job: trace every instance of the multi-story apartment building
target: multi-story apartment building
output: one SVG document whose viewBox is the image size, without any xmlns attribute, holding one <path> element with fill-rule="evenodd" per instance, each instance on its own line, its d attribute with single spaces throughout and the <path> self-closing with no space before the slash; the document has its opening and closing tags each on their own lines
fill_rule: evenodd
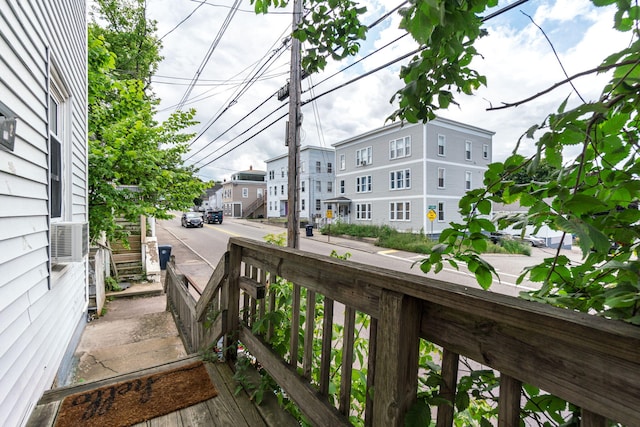
<svg viewBox="0 0 640 427">
<path fill-rule="evenodd" d="M 225 216 L 238 218 L 257 217 L 264 216 L 264 208 L 266 184 L 265 181 L 266 171 L 254 170 L 251 166 L 249 170 L 238 172 L 232 175 L 230 181 L 225 181 L 222 185 L 222 206 Z"/>
<path fill-rule="evenodd" d="M 335 174 L 335 153 L 333 149 L 319 147 L 305 146 L 300 148 L 300 186 L 299 190 L 300 210 L 300 220 L 312 222 L 316 219 L 322 217 L 323 211 L 323 205 L 322 201 L 334 196 Z M 288 213 L 288 154 L 283 154 L 266 161 L 267 167 L 267 192 L 268 196 L 267 209 L 267 217 L 286 217 Z"/>
<path fill-rule="evenodd" d="M 437 118 L 425 124 L 392 124 L 334 144 L 336 151 L 336 186 L 335 197 L 324 201 L 327 209 L 332 209 L 334 219 L 352 223 L 388 225 L 399 230 L 439 234 L 451 221 L 459 221 L 458 201 L 466 191 L 482 185 L 484 173 L 492 157 L 492 138 L 493 132 L 443 118 Z M 427 214 L 432 210 L 435 215 L 431 221 Z"/>
</svg>

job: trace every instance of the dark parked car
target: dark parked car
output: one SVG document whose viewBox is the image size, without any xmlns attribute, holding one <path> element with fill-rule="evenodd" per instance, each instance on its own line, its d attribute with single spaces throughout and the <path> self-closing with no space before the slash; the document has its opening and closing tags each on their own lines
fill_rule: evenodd
<svg viewBox="0 0 640 427">
<path fill-rule="evenodd" d="M 187 228 L 193 227 L 197 227 L 201 228 L 204 224 L 201 214 L 197 212 L 187 212 L 182 214 L 181 225 Z"/>
<path fill-rule="evenodd" d="M 205 217 L 205 221 L 209 224 L 217 223 L 222 224 L 223 220 L 223 211 L 221 210 L 215 211 L 211 210 L 206 213 Z"/>
</svg>

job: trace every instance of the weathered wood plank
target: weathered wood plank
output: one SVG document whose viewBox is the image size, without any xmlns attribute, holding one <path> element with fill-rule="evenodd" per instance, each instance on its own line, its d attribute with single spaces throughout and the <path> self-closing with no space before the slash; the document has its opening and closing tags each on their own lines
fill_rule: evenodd
<svg viewBox="0 0 640 427">
<path fill-rule="evenodd" d="M 376 353 L 385 357 L 377 357 L 373 426 L 402 426 L 404 422 L 404 415 L 416 398 L 419 342 L 418 336 L 419 324 L 419 305 L 417 300 L 406 295 L 390 291 L 383 291 L 380 300 L 381 310 L 378 326 L 377 349 Z"/>
<path fill-rule="evenodd" d="M 225 293 L 223 303 L 227 309 L 222 313 L 226 320 L 223 323 L 223 332 L 225 335 L 225 359 L 228 361 L 233 361 L 237 359 L 237 332 L 239 329 L 239 315 L 240 287 L 239 282 L 242 263 L 242 248 L 229 244 L 229 276 L 227 281 L 227 285 L 222 288 Z"/>
<path fill-rule="evenodd" d="M 604 427 L 608 426 L 606 418 L 600 415 L 595 414 L 587 410 L 582 409 L 581 412 L 582 417 L 580 427 Z"/>
<path fill-rule="evenodd" d="M 311 290 L 307 291 L 306 306 L 305 331 L 304 333 L 303 364 L 302 376 L 309 380 L 311 376 L 313 356 L 313 344 L 315 325 L 315 305 L 316 293 Z"/>
<path fill-rule="evenodd" d="M 208 305 L 218 293 L 219 289 L 227 279 L 229 266 L 229 252 L 227 251 L 219 261 L 214 270 L 201 296 L 196 305 L 196 319 L 202 321 L 206 313 Z"/>
<path fill-rule="evenodd" d="M 378 320 L 374 318 L 370 318 L 369 335 L 369 342 L 368 351 L 369 351 L 367 363 L 368 363 L 367 374 L 367 389 L 365 407 L 365 417 L 364 424 L 366 427 L 370 427 L 373 423 L 373 401 L 372 394 L 370 391 L 374 389 L 375 381 L 377 355 L 376 351 L 377 345 L 377 340 Z"/>
<path fill-rule="evenodd" d="M 35 408 L 30 417 L 25 427 L 50 427 L 54 426 L 54 422 L 57 415 L 58 410 L 62 400 L 58 400 L 44 404 L 38 404 Z"/>
<path fill-rule="evenodd" d="M 292 313 L 290 337 L 290 365 L 297 368 L 298 362 L 299 334 L 300 324 L 300 311 L 301 287 L 296 284 L 293 285 L 292 306 Z"/>
<path fill-rule="evenodd" d="M 346 426 L 351 425 L 348 420 L 326 401 L 307 383 L 302 381 L 295 368 L 286 364 L 264 344 L 249 330 L 243 327 L 240 331 L 240 339 L 246 346 L 249 352 L 259 360 L 261 364 L 278 384 L 279 383 L 313 425 Z"/>
<path fill-rule="evenodd" d="M 453 426 L 455 396 L 456 392 L 457 384 L 459 360 L 459 355 L 445 348 L 443 349 L 441 373 L 443 383 L 440 389 L 440 396 L 450 402 L 449 404 L 442 404 L 438 406 L 437 419 L 437 427 L 449 427 Z"/>
<path fill-rule="evenodd" d="M 323 396 L 328 396 L 330 382 L 331 360 L 331 353 L 333 333 L 333 322 L 334 302 L 331 298 L 325 297 L 324 300 L 324 315 L 323 322 L 322 345 L 321 355 L 320 378 L 320 382 L 319 393 Z"/>
<path fill-rule="evenodd" d="M 344 324 L 342 342 L 341 380 L 339 399 L 339 412 L 348 417 L 350 409 L 352 375 L 354 350 L 355 332 L 355 310 L 350 307 L 345 307 L 344 320 Z"/>
<path fill-rule="evenodd" d="M 470 312 L 469 307 L 457 309 L 423 302 L 421 336 L 450 350 L 473 359 L 503 373 L 526 383 L 531 383 L 548 392 L 589 410 L 627 425 L 640 424 L 640 383 L 637 376 L 629 373 L 640 373 L 640 361 L 634 363 L 618 356 L 615 352 L 616 346 L 610 337 L 595 345 L 583 336 L 567 336 L 535 324 L 539 314 L 528 316 L 525 310 L 518 314 L 524 318 L 501 321 L 488 319 L 483 315 Z M 563 322 L 559 321 L 554 327 L 562 329 Z M 519 327 L 526 322 L 528 327 Z M 590 335 L 584 329 L 583 334 Z M 633 341 L 633 333 L 629 339 Z"/>
<path fill-rule="evenodd" d="M 251 278 L 245 277 L 240 277 L 240 286 L 243 291 L 253 299 L 257 300 L 264 298 L 266 293 L 266 289 L 265 285 Z"/>
<path fill-rule="evenodd" d="M 519 425 L 520 421 L 520 413 L 521 391 L 522 383 L 519 381 L 505 374 L 500 373 L 500 385 L 498 409 L 498 427 L 509 427 Z"/>
</svg>

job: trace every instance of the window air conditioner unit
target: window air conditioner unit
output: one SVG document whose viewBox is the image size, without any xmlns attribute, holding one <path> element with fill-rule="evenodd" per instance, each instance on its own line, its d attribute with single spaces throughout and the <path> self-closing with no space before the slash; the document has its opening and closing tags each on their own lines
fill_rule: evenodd
<svg viewBox="0 0 640 427">
<path fill-rule="evenodd" d="M 51 261 L 54 263 L 59 263 L 78 262 L 83 260 L 84 256 L 88 254 L 88 223 L 70 222 L 60 222 L 51 224 Z"/>
</svg>

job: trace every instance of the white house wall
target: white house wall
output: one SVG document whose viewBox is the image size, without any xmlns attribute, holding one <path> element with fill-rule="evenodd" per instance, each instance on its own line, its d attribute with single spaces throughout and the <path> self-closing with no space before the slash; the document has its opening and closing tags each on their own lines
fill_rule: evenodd
<svg viewBox="0 0 640 427">
<path fill-rule="evenodd" d="M 0 102 L 18 118 L 14 151 L 0 149 L 0 408 L 3 426 L 16 426 L 25 424 L 33 407 L 44 391 L 52 386 L 61 366 L 70 367 L 69 359 L 86 319 L 87 305 L 87 256 L 83 261 L 59 266 L 53 272 L 49 259 L 49 192 L 48 109 L 49 77 L 54 63 L 68 94 L 66 112 L 63 164 L 63 216 L 58 220 L 87 222 L 87 177 L 86 6 L 84 0 L 0 0 Z"/>
</svg>

